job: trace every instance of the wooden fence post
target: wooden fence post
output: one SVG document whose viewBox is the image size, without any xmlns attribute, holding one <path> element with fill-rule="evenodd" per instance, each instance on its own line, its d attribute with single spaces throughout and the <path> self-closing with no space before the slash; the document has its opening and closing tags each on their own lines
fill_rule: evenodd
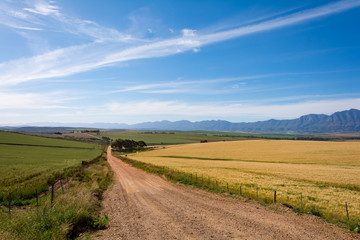
<svg viewBox="0 0 360 240">
<path fill-rule="evenodd" d="M 62 179 L 60 179 L 60 183 L 62 191 L 62 193 L 64 193 L 63 184 L 62 183 Z"/>
<path fill-rule="evenodd" d="M 227 184 L 227 190 L 229 193 L 228 182 Z"/>
<path fill-rule="evenodd" d="M 274 192 L 274 204 L 276 204 L 276 189 Z"/>
<path fill-rule="evenodd" d="M 54 183 L 52 183 L 51 192 L 51 206 L 53 206 L 54 194 Z"/>
<path fill-rule="evenodd" d="M 350 229 L 350 223 L 349 216 L 348 205 L 346 201 L 345 203 L 346 207 L 346 211 L 348 224 L 348 228 Z"/>
<path fill-rule="evenodd" d="M 8 205 L 9 209 L 9 218 L 11 218 L 11 191 L 9 194 L 9 207 Z"/>
<path fill-rule="evenodd" d="M 257 196 L 257 201 L 258 199 L 258 186 L 257 184 L 256 192 Z"/>
<path fill-rule="evenodd" d="M 38 191 L 36 187 L 36 206 L 38 207 L 39 206 L 38 199 Z"/>
<path fill-rule="evenodd" d="M 239 194 L 242 195 L 242 185 L 240 184 L 239 190 Z"/>
<path fill-rule="evenodd" d="M 300 210 L 301 212 L 303 207 L 301 206 L 303 205 L 302 202 L 302 193 L 300 193 Z"/>
</svg>

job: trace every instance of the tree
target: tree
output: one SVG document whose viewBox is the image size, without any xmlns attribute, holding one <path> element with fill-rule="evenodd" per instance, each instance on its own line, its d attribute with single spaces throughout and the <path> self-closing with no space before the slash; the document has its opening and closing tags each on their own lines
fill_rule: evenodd
<svg viewBox="0 0 360 240">
<path fill-rule="evenodd" d="M 143 141 L 137 141 L 126 139 L 116 139 L 111 145 L 113 149 L 114 149 L 121 152 L 131 152 L 139 150 L 141 150 L 146 146 L 147 146 L 145 142 Z"/>
<path fill-rule="evenodd" d="M 148 145 L 143 141 L 138 141 L 138 144 L 140 148 L 146 147 Z"/>
<path fill-rule="evenodd" d="M 102 139 L 104 141 L 107 143 L 110 143 L 111 141 L 111 139 L 109 137 L 103 136 Z"/>
</svg>

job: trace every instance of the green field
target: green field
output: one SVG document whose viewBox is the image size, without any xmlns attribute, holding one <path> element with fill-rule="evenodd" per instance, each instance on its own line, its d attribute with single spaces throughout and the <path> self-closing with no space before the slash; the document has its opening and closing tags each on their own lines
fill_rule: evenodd
<svg viewBox="0 0 360 240">
<path fill-rule="evenodd" d="M 202 140 L 206 140 L 210 142 L 215 141 L 237 140 L 241 140 L 246 139 L 239 133 L 236 134 L 226 133 L 231 135 L 225 136 L 217 136 L 217 132 L 195 131 L 135 131 L 113 132 L 109 132 L 105 131 L 100 133 L 100 137 L 108 137 L 114 140 L 120 138 L 124 139 L 128 139 L 138 141 L 145 141 L 149 145 L 162 145 L 160 144 L 169 145 L 176 144 L 193 143 L 197 143 Z"/>
<path fill-rule="evenodd" d="M 0 144 L 4 144 L 25 145 L 46 146 L 55 147 L 60 147 L 81 148 L 94 148 L 95 145 L 76 141 L 65 141 L 61 139 L 50 138 L 33 136 L 29 135 L 10 132 L 4 132 L 0 131 Z"/>
<path fill-rule="evenodd" d="M 64 177 L 75 169 L 81 165 L 82 161 L 89 161 L 95 158 L 101 154 L 103 147 L 100 145 L 64 140 L 39 137 L 7 132 L 0 132 L 0 202 L 6 202 L 9 192 L 12 192 L 14 203 L 22 204 L 26 204 L 26 199 L 30 199 L 35 196 L 36 189 L 40 192 L 46 191 L 48 187 L 48 181 L 55 178 Z"/>
<path fill-rule="evenodd" d="M 206 140 L 209 142 L 228 141 L 232 141 L 252 139 L 258 139 L 301 140 L 323 140 L 346 139 L 346 136 L 316 135 L 285 134 L 265 133 L 251 133 L 229 132 L 200 131 L 148 131 L 128 130 L 124 131 L 108 130 L 103 130 L 95 137 L 108 137 L 114 140 L 119 138 L 140 141 L 144 141 L 149 145 L 167 145 L 191 143 L 197 143 L 202 140 Z"/>
</svg>

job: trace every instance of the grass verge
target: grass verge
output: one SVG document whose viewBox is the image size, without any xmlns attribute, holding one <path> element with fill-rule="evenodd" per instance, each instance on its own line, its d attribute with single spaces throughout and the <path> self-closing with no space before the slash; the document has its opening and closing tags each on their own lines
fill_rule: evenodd
<svg viewBox="0 0 360 240">
<path fill-rule="evenodd" d="M 113 174 L 110 167 L 106 161 L 106 157 L 104 153 L 100 159 L 96 162 L 88 166 L 82 171 L 76 174 L 73 180 L 63 194 L 61 190 L 56 192 L 52 207 L 49 194 L 43 198 L 39 207 L 31 206 L 24 208 L 13 208 L 10 217 L 8 211 L 5 207 L 0 207 L 0 239 L 74 239 L 82 232 L 105 228 L 108 219 L 106 215 L 100 219 L 98 212 L 101 206 L 102 195 L 111 182 Z"/>
</svg>

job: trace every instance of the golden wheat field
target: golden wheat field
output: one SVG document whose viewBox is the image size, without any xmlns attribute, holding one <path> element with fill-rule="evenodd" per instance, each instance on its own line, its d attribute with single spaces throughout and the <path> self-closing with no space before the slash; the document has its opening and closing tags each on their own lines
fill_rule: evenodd
<svg viewBox="0 0 360 240">
<path fill-rule="evenodd" d="M 249 140 L 244 141 L 189 144 L 161 147 L 156 150 L 132 154 L 130 158 L 140 161 L 151 163 L 155 165 L 164 166 L 177 170 L 190 173 L 197 177 L 212 181 L 224 186 L 228 183 L 231 191 L 238 192 L 241 184 L 243 194 L 269 203 L 273 197 L 273 191 L 277 190 L 277 200 L 298 209 L 320 215 L 329 220 L 347 222 L 345 203 L 348 202 L 350 222 L 354 224 L 360 223 L 360 142 L 328 142 L 306 141 L 274 140 Z"/>
</svg>

